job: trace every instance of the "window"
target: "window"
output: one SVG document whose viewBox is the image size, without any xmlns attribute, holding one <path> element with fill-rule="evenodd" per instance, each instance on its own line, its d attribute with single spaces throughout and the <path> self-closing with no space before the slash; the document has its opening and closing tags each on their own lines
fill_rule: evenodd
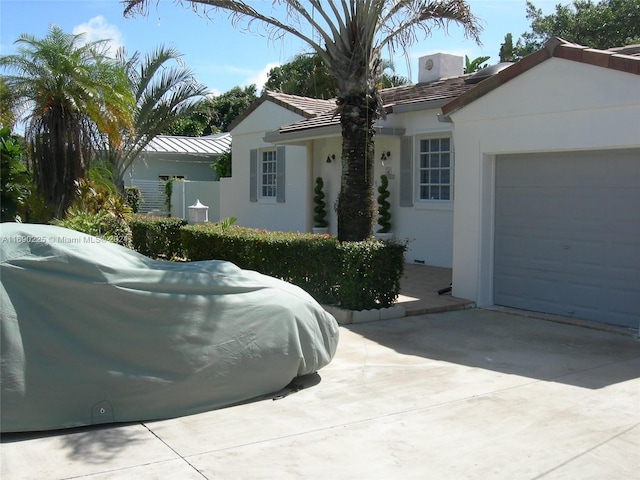
<svg viewBox="0 0 640 480">
<path fill-rule="evenodd" d="M 261 152 L 261 156 L 259 180 L 259 190 L 261 198 L 276 198 L 277 194 L 277 156 L 275 148 L 274 150 L 265 150 Z"/>
<path fill-rule="evenodd" d="M 419 197 L 420 200 L 443 200 L 447 201 L 452 200 L 453 189 L 452 178 L 452 158 L 451 139 L 446 137 L 444 138 L 424 138 L 419 141 L 418 183 Z"/>
<path fill-rule="evenodd" d="M 249 158 L 250 164 L 249 187 L 250 188 L 249 197 L 251 202 L 256 202 L 263 201 L 267 203 L 275 202 L 280 203 L 285 203 L 285 190 L 286 186 L 285 171 L 285 154 L 286 150 L 284 146 L 277 146 L 276 148 L 256 149 L 251 149 Z"/>
</svg>

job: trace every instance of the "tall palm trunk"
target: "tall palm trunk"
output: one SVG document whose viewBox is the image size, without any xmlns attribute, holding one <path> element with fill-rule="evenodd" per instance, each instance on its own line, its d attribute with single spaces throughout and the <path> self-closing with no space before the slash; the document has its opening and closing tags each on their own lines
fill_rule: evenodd
<svg viewBox="0 0 640 480">
<path fill-rule="evenodd" d="M 377 118 L 378 107 L 375 90 L 367 92 L 357 92 L 338 98 L 338 104 L 341 111 L 342 143 L 342 165 L 341 188 L 338 200 L 338 240 L 343 241 L 360 241 L 370 237 L 375 209 L 373 198 L 374 128 L 374 123 Z"/>
</svg>

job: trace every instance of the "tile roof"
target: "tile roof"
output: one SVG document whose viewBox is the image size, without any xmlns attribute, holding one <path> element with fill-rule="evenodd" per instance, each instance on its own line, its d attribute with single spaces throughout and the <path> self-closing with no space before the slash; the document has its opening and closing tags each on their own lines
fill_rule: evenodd
<svg viewBox="0 0 640 480">
<path fill-rule="evenodd" d="M 199 137 L 192 137 L 174 136 L 158 135 L 145 147 L 144 153 L 175 153 L 197 155 L 219 155 L 231 150 L 231 134 L 227 132 L 214 135 Z"/>
<path fill-rule="evenodd" d="M 493 76 L 476 85 L 476 87 L 464 93 L 442 107 L 443 114 L 447 116 L 483 96 L 507 82 L 548 59 L 554 57 L 620 71 L 633 74 L 640 75 L 640 46 L 638 45 L 605 50 L 599 50 L 567 42 L 559 38 L 550 38 L 543 48 L 529 55 Z"/>
<path fill-rule="evenodd" d="M 442 103 L 455 98 L 475 86 L 464 82 L 469 75 L 456 76 L 431 82 L 405 85 L 384 89 L 380 92 L 385 113 L 397 113 L 428 108 L 439 108 Z M 335 101 L 331 99 L 332 108 L 320 114 L 306 118 L 290 124 L 281 126 L 277 132 L 266 136 L 270 139 L 275 139 L 279 135 L 291 134 L 313 129 L 323 129 L 327 133 L 339 133 L 340 117 L 335 112 Z"/>
<path fill-rule="evenodd" d="M 335 99 L 325 100 L 293 95 L 272 91 L 266 91 L 265 93 L 233 121 L 229 127 L 230 132 L 232 130 L 247 117 L 266 101 L 270 101 L 282 107 L 306 118 L 311 118 L 335 108 Z"/>
</svg>

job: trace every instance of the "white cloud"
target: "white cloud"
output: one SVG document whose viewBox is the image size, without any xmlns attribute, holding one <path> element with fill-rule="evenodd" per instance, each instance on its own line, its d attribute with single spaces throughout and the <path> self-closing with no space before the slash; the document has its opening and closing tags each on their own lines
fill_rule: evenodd
<svg viewBox="0 0 640 480">
<path fill-rule="evenodd" d="M 88 42 L 103 40 L 109 40 L 108 45 L 108 54 L 114 56 L 117 49 L 123 46 L 122 35 L 117 26 L 108 23 L 103 16 L 97 16 L 92 18 L 87 22 L 76 26 L 73 30 L 73 35 L 84 34 L 84 39 Z"/>
<path fill-rule="evenodd" d="M 255 72 L 250 76 L 246 79 L 245 85 L 255 84 L 258 95 L 262 89 L 268 78 L 268 75 L 271 69 L 277 67 L 281 65 L 281 63 L 271 62 L 266 64 L 264 68 L 258 72 Z"/>
</svg>

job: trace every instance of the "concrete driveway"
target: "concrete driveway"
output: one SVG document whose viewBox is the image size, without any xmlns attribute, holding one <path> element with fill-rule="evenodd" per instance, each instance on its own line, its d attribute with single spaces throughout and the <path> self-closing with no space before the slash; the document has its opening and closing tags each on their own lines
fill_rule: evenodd
<svg viewBox="0 0 640 480">
<path fill-rule="evenodd" d="M 1 479 L 239 479 L 637 479 L 640 471 L 640 343 L 637 338 L 486 310 L 464 310 L 341 327 L 341 341 L 335 361 L 317 374 L 295 381 L 299 391 L 285 390 L 279 396 L 202 414 L 164 421 L 34 434 L 6 435 L 2 444 Z"/>
</svg>

